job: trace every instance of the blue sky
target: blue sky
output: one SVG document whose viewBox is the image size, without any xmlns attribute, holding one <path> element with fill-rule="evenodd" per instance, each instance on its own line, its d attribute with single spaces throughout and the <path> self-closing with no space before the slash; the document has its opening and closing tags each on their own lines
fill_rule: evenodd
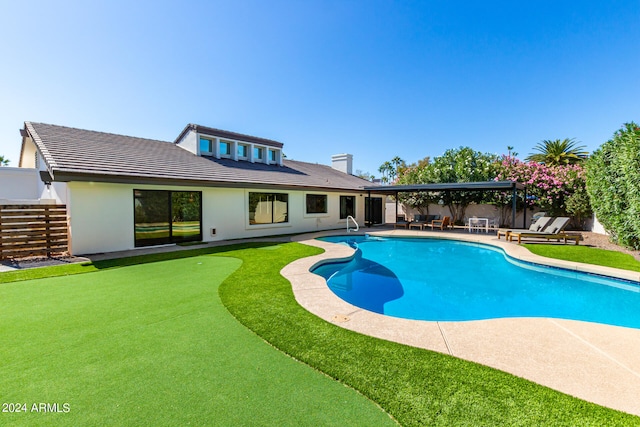
<svg viewBox="0 0 640 427">
<path fill-rule="evenodd" d="M 479 151 L 503 154 L 510 145 L 524 158 L 544 139 L 575 138 L 591 152 L 604 142 L 625 122 L 640 120 L 640 1 L 379 1 L 375 0 L 221 1 L 0 1 L 0 153 L 18 165 L 21 127 L 26 120 L 173 141 L 188 122 L 278 140 L 290 159 L 329 164 L 331 155 L 346 152 L 354 154 L 354 168 L 379 176 L 377 168 L 397 155 L 408 162 L 442 154 L 446 149 L 467 146 Z"/>
</svg>

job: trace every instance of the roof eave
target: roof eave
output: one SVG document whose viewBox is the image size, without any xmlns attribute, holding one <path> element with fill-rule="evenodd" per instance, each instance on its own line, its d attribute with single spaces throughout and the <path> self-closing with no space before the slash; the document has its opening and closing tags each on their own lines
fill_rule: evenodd
<svg viewBox="0 0 640 427">
<path fill-rule="evenodd" d="M 365 193 L 364 188 L 348 188 L 321 186 L 295 185 L 288 185 L 264 183 L 226 181 L 185 179 L 170 177 L 138 176 L 93 173 L 58 170 L 56 170 L 53 177 L 55 182 L 97 182 L 123 184 L 157 185 L 178 186 L 201 187 L 264 189 L 311 191 L 326 191 L 352 193 Z"/>
<path fill-rule="evenodd" d="M 518 190 L 525 190 L 525 184 L 512 181 L 482 181 L 480 182 L 454 183 L 440 183 L 424 184 L 402 185 L 380 186 L 367 186 L 364 190 L 378 193 L 389 194 L 394 194 L 397 192 L 436 191 L 479 191 L 483 190 L 488 191 L 513 190 L 514 188 Z"/>
</svg>

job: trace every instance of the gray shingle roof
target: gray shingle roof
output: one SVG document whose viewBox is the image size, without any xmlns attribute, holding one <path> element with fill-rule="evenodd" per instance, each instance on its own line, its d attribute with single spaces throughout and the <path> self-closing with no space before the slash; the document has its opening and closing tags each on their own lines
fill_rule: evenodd
<svg viewBox="0 0 640 427">
<path fill-rule="evenodd" d="M 371 184 L 366 180 L 340 172 L 328 166 L 285 159 L 282 166 L 197 156 L 170 142 L 133 137 L 25 121 L 25 128 L 40 150 L 55 181 L 88 181 L 179 184 L 188 185 L 270 188 L 274 187 L 330 189 L 352 191 L 358 191 Z"/>
</svg>

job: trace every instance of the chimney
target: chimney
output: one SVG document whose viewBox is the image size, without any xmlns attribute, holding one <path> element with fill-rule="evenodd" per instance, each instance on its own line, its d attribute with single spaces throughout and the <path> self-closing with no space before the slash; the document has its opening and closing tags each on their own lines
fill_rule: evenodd
<svg viewBox="0 0 640 427">
<path fill-rule="evenodd" d="M 353 156 L 350 154 L 337 154 L 332 156 L 332 168 L 347 174 L 352 175 L 352 168 Z"/>
</svg>

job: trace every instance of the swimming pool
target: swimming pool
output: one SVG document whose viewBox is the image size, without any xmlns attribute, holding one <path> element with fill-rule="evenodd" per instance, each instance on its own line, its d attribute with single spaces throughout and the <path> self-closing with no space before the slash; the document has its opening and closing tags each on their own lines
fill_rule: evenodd
<svg viewBox="0 0 640 427">
<path fill-rule="evenodd" d="M 509 257 L 500 249 L 487 245 L 439 239 L 395 238 L 360 236 L 331 236 L 319 240 L 351 245 L 356 249 L 354 257 L 346 262 L 332 262 L 315 267 L 312 272 L 326 278 L 329 287 L 337 296 L 354 305 L 375 312 L 391 316 L 419 320 L 442 321 L 462 321 L 512 317 L 543 317 L 569 319 L 640 328 L 640 283 L 614 279 L 518 261 Z"/>
</svg>

